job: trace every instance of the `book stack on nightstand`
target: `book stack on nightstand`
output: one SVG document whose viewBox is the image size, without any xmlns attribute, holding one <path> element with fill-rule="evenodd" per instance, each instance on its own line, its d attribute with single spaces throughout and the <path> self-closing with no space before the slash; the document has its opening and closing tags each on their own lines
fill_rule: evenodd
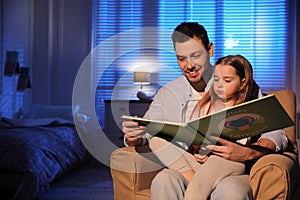
<svg viewBox="0 0 300 200">
<path fill-rule="evenodd" d="M 123 115 L 139 116 L 142 117 L 148 109 L 150 104 L 150 102 L 145 102 L 137 100 L 105 100 L 105 118 L 104 131 L 106 135 L 110 140 L 112 142 L 117 146 L 119 147 L 123 147 L 124 146 L 123 139 L 122 127 L 121 122 L 122 124 L 123 119 L 119 118 Z"/>
</svg>

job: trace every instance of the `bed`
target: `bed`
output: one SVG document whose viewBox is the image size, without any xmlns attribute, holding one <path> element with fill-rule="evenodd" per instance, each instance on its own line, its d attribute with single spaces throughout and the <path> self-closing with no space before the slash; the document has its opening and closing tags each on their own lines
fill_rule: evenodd
<svg viewBox="0 0 300 200">
<path fill-rule="evenodd" d="M 61 176 L 87 160 L 90 156 L 77 134 L 72 117 L 71 107 L 59 106 L 32 106 L 28 115 L 20 119 L 13 119 L 2 117 L 0 121 L 0 186 L 1 196 L 7 199 L 26 200 L 34 199 L 39 193 L 45 191 L 50 187 L 50 183 Z"/>
</svg>

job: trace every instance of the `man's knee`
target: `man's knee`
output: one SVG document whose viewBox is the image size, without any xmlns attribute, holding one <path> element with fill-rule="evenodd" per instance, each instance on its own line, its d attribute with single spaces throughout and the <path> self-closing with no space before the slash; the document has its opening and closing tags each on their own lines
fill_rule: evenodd
<svg viewBox="0 0 300 200">
<path fill-rule="evenodd" d="M 152 182 L 152 186 L 158 185 L 157 186 L 167 185 L 177 187 L 184 187 L 186 186 L 186 182 L 184 178 L 181 174 L 174 170 L 170 169 L 164 169 L 156 175 Z"/>
<path fill-rule="evenodd" d="M 251 188 L 249 183 L 249 179 L 248 175 L 242 175 L 240 176 L 230 176 L 223 179 L 217 184 L 217 186 L 211 195 L 211 200 L 229 199 L 234 200 L 252 200 L 252 195 Z"/>
<path fill-rule="evenodd" d="M 151 187 L 151 195 L 152 199 L 182 199 L 184 198 L 184 194 L 187 184 L 184 178 L 181 174 L 174 170 L 168 169 L 164 169 L 156 175 L 152 182 Z"/>
</svg>

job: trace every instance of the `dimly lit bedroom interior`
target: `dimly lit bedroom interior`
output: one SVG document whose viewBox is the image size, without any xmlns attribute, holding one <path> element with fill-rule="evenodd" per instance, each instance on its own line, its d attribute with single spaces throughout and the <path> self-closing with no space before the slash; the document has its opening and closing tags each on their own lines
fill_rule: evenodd
<svg viewBox="0 0 300 200">
<path fill-rule="evenodd" d="M 201 0 L 197 1 L 189 0 L 181 1 L 170 0 L 0 0 L 0 61 L 1 65 L 0 88 L 0 199 L 31 200 L 114 200 L 114 187 L 110 169 L 110 156 L 113 151 L 124 146 L 120 114 L 143 116 L 159 88 L 181 75 L 172 44 L 171 33 L 178 24 L 184 21 L 195 21 L 205 26 L 210 39 L 214 44 L 214 55 L 210 60 L 214 64 L 217 58 L 230 54 L 241 54 L 250 60 L 253 66 L 255 80 L 265 93 L 281 90 L 292 90 L 296 96 L 295 138 L 299 147 L 300 85 L 300 69 L 297 65 L 300 61 L 299 18 L 300 3 L 295 0 L 268 0 L 262 1 L 248 0 L 234 1 Z M 300 177 L 298 186 L 296 192 L 300 194 Z"/>
</svg>

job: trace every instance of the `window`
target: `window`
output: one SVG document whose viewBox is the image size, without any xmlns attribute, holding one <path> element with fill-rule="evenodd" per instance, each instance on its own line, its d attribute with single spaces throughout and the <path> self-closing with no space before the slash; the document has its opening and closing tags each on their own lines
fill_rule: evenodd
<svg viewBox="0 0 300 200">
<path fill-rule="evenodd" d="M 183 1 L 171 0 L 154 0 L 150 1 L 140 0 L 94 0 L 94 11 L 93 43 L 95 47 L 105 41 L 114 38 L 106 53 L 96 53 L 99 58 L 104 55 L 115 55 L 114 59 L 106 66 L 96 67 L 97 72 L 101 71 L 96 94 L 97 115 L 101 116 L 103 111 L 103 100 L 112 98 L 125 99 L 133 99 L 138 86 L 133 84 L 133 70 L 135 65 L 143 63 L 148 70 L 154 66 L 159 68 L 159 73 L 153 73 L 150 79 L 161 85 L 181 75 L 172 49 L 165 48 L 171 41 L 171 32 L 181 21 L 196 21 L 204 25 L 208 32 L 210 40 L 215 44 L 215 52 L 212 60 L 212 64 L 219 57 L 229 54 L 242 54 L 253 64 L 255 79 L 264 91 L 268 91 L 291 88 L 294 55 L 293 50 L 293 15 L 292 2 L 285 0 L 242 0 L 238 2 L 231 0 L 203 0 L 199 1 L 187 0 Z M 145 43 L 145 36 L 149 27 L 156 27 L 159 31 L 151 33 L 151 45 Z M 130 35 L 125 41 L 115 34 L 123 34 L 127 31 Z M 155 91 L 155 87 L 150 85 L 145 88 L 146 92 Z"/>
</svg>

